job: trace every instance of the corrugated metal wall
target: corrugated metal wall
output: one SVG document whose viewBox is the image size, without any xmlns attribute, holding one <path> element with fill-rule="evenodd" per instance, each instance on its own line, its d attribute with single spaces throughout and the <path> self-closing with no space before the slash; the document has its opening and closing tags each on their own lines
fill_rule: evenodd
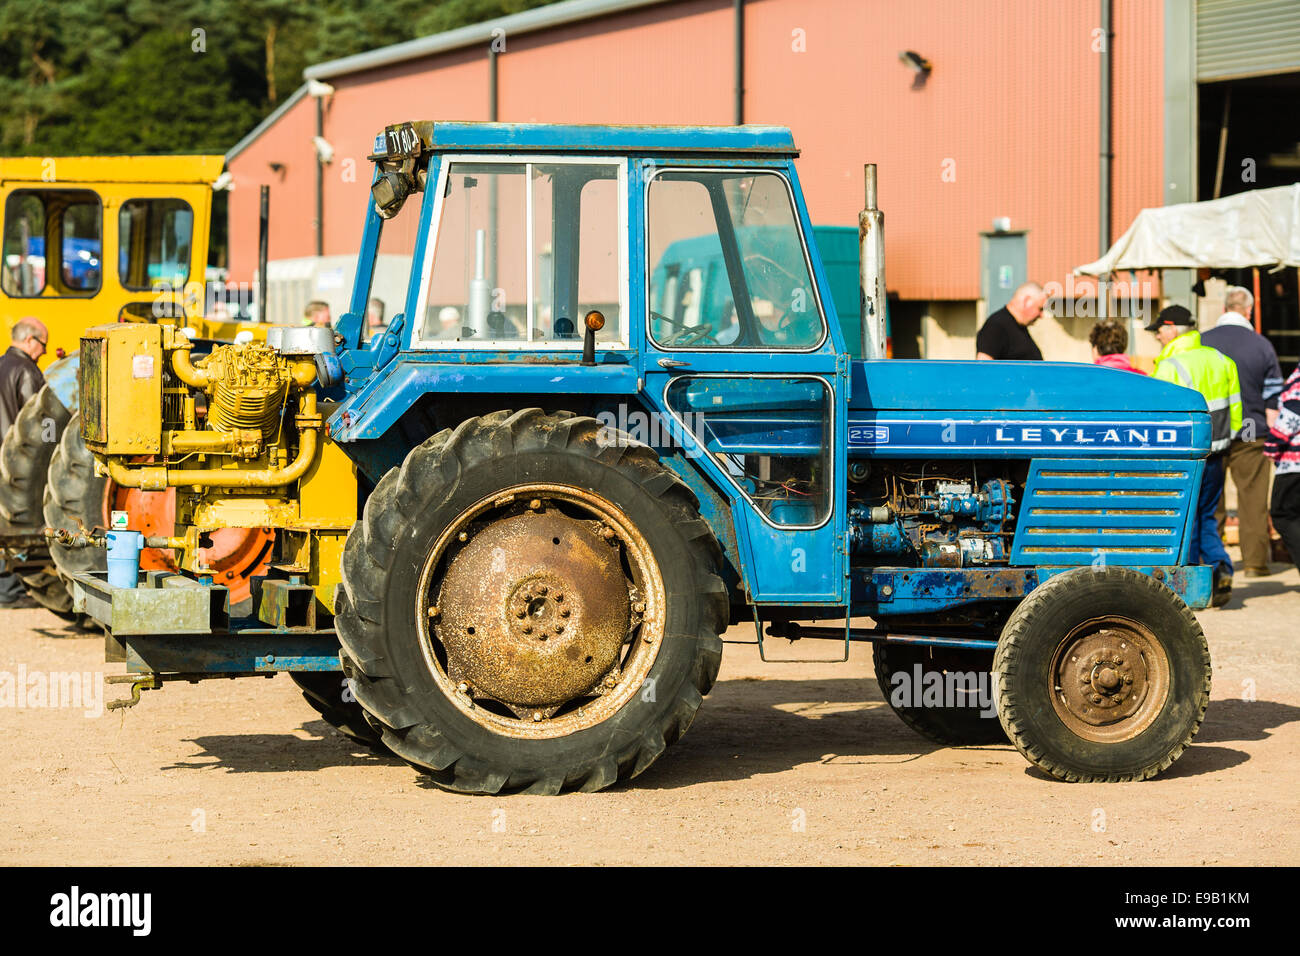
<svg viewBox="0 0 1300 956">
<path fill-rule="evenodd" d="M 746 6 L 746 119 L 791 126 L 801 150 L 800 174 L 815 223 L 853 225 L 862 202 L 862 163 L 878 162 L 886 224 L 889 290 L 911 300 L 973 300 L 978 296 L 979 232 L 990 228 L 994 216 L 1010 216 L 1013 228 L 1029 230 L 1029 270 L 1033 279 L 1063 282 L 1075 265 L 1095 259 L 1098 242 L 1098 58 L 1095 45 L 1100 13 L 1097 1 L 986 0 L 970 4 L 938 0 L 748 0 Z M 731 0 L 684 0 L 509 38 L 499 58 L 499 115 L 503 121 L 729 124 L 733 119 Z M 336 148 L 325 178 L 325 254 L 354 253 L 368 181 L 365 157 L 377 128 L 402 119 L 485 119 L 487 115 L 487 45 L 333 79 L 325 136 Z M 1116 0 L 1114 235 L 1122 233 L 1140 208 L 1161 204 L 1162 4 L 1153 0 Z M 293 197 L 294 209 L 273 213 L 272 258 L 310 255 L 313 177 L 309 99 L 231 163 L 247 201 L 232 207 L 232 274 L 250 273 L 256 234 L 255 182 L 268 177 L 267 162 L 280 155 L 287 168 L 273 190 Z M 902 50 L 915 50 L 934 62 L 934 71 L 923 88 L 912 89 L 913 73 L 898 60 Z"/>
<path fill-rule="evenodd" d="M 1295 0 L 1197 0 L 1196 19 L 1196 79 L 1203 82 L 1279 73 L 1300 71 L 1300 4 Z"/>
</svg>

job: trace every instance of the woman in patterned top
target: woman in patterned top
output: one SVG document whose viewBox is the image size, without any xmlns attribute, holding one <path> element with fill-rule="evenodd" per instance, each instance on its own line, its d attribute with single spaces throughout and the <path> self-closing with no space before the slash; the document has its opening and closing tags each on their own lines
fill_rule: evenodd
<svg viewBox="0 0 1300 956">
<path fill-rule="evenodd" d="M 1300 366 L 1288 378 L 1278 399 L 1278 414 L 1270 429 L 1265 442 L 1265 454 L 1276 462 L 1276 469 L 1270 511 L 1273 523 L 1283 540 L 1294 563 L 1300 568 Z"/>
</svg>

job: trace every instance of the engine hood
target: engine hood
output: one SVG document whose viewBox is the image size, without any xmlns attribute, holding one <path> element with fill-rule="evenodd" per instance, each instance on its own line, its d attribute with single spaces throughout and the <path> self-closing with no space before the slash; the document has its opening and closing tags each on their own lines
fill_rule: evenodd
<svg viewBox="0 0 1300 956">
<path fill-rule="evenodd" d="M 1130 372 L 1082 363 L 939 360 L 878 360 L 852 363 L 851 410 L 888 410 L 962 412 L 1019 415 L 1036 412 L 1076 414 L 1116 413 L 1208 414 L 1204 397 L 1191 389 Z"/>
</svg>

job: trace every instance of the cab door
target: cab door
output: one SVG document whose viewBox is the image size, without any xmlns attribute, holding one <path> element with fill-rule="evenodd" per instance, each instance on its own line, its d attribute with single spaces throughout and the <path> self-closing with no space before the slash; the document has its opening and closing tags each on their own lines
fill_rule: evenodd
<svg viewBox="0 0 1300 956">
<path fill-rule="evenodd" d="M 848 366 L 819 262 L 809 243 L 811 232 L 791 164 L 718 168 L 695 164 L 664 168 L 646 162 L 633 180 L 642 183 L 643 266 L 646 277 L 644 339 L 644 399 L 662 416 L 673 439 L 731 503 L 744 583 L 753 603 L 847 605 L 846 465 Z"/>
</svg>

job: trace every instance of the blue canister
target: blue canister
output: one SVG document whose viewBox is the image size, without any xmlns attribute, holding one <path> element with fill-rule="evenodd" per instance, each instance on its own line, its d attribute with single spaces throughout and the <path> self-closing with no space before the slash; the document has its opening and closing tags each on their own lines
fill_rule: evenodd
<svg viewBox="0 0 1300 956">
<path fill-rule="evenodd" d="M 134 589 L 137 585 L 140 565 L 139 557 L 143 542 L 143 534 L 135 531 L 112 531 L 107 533 L 106 538 L 108 544 L 107 559 L 107 580 L 110 587 Z"/>
</svg>

